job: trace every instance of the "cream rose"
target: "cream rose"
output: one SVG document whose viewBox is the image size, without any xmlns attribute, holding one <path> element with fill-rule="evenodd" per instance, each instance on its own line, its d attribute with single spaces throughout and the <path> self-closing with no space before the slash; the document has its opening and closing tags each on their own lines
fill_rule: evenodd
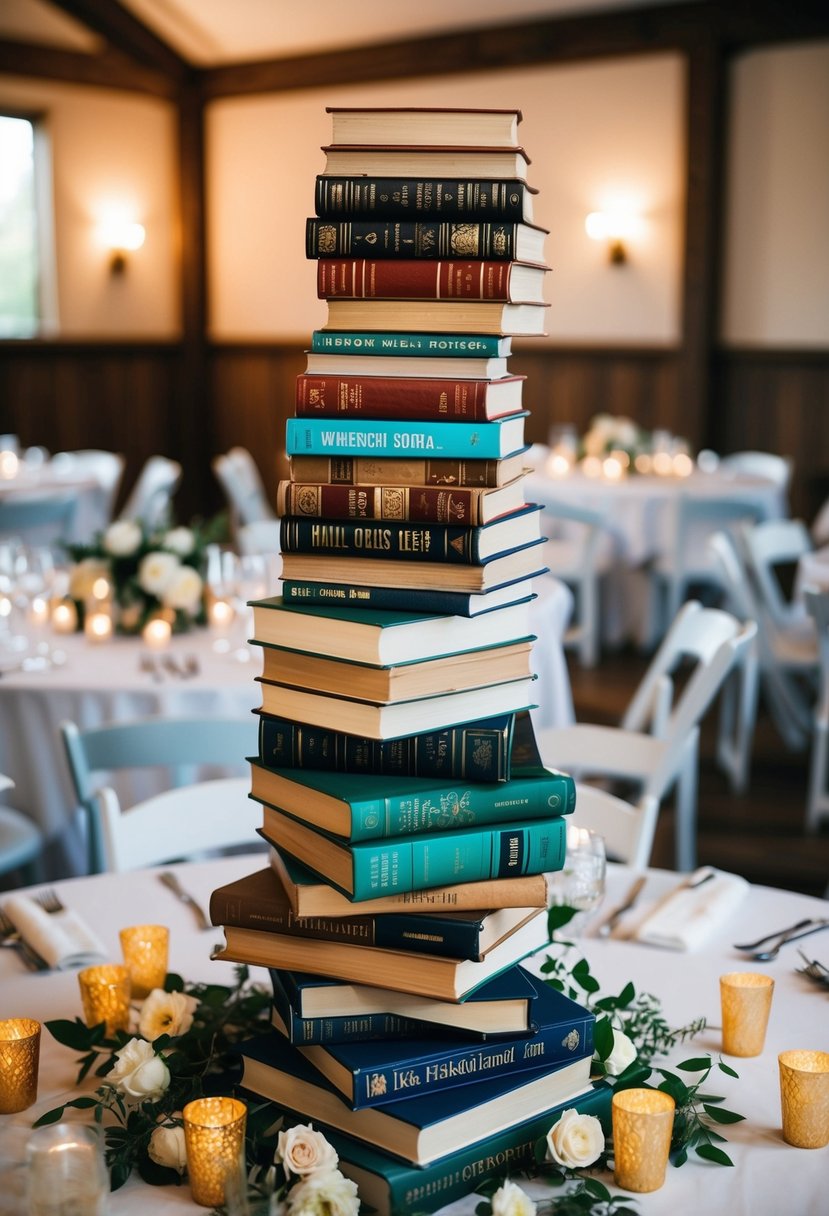
<svg viewBox="0 0 829 1216">
<path fill-rule="evenodd" d="M 176 554 L 180 557 L 187 557 L 192 553 L 195 547 L 195 536 L 191 529 L 184 527 L 178 527 L 168 531 L 161 542 L 164 549 Z"/>
<path fill-rule="evenodd" d="M 608 1074 L 612 1076 L 619 1076 L 637 1057 L 637 1050 L 630 1038 L 621 1030 L 613 1028 L 613 1048 L 610 1055 L 605 1061 L 605 1067 Z"/>
<path fill-rule="evenodd" d="M 510 1180 L 506 1180 L 493 1195 L 491 1202 L 492 1216 L 535 1216 L 537 1209 L 536 1203 L 516 1184 Z"/>
<path fill-rule="evenodd" d="M 117 557 L 124 557 L 129 556 L 136 552 L 142 542 L 142 530 L 139 524 L 131 520 L 119 520 L 112 523 L 105 531 L 103 539 L 103 547 L 107 553 Z"/>
<path fill-rule="evenodd" d="M 174 573 L 161 594 L 161 598 L 165 607 L 187 611 L 191 613 L 196 611 L 202 596 L 203 584 L 201 577 L 196 570 L 188 566 L 180 566 Z"/>
<path fill-rule="evenodd" d="M 161 1125 L 152 1132 L 147 1149 L 149 1157 L 158 1165 L 176 1170 L 181 1176 L 186 1168 L 186 1153 L 185 1136 L 183 1127 L 178 1125 Z"/>
<path fill-rule="evenodd" d="M 199 1004 L 197 998 L 178 992 L 166 992 L 161 989 L 153 989 L 142 1004 L 138 1025 L 139 1033 L 151 1043 L 164 1033 L 174 1037 L 187 1033 L 192 1025 L 195 1010 Z"/>
<path fill-rule="evenodd" d="M 573 1108 L 564 1111 L 558 1121 L 551 1128 L 546 1137 L 547 1141 L 548 1158 L 566 1167 L 577 1169 L 591 1165 L 604 1151 L 605 1143 L 604 1133 L 599 1119 L 594 1116 L 581 1114 Z"/>
<path fill-rule="evenodd" d="M 115 1053 L 117 1059 L 114 1067 L 108 1075 L 109 1082 L 124 1095 L 135 1100 L 156 1099 L 167 1089 L 170 1083 L 170 1073 L 164 1060 L 155 1053 L 150 1043 L 139 1039 L 132 1039 L 125 1046 Z"/>
<path fill-rule="evenodd" d="M 86 558 L 77 563 L 70 572 L 68 593 L 71 598 L 77 601 L 86 601 L 92 594 L 94 584 L 99 578 L 110 579 L 110 568 L 107 562 L 94 558 Z"/>
<path fill-rule="evenodd" d="M 161 597 L 180 567 L 179 559 L 174 554 L 160 551 L 153 551 L 145 556 L 140 562 L 138 572 L 138 583 L 146 593 Z"/>
<path fill-rule="evenodd" d="M 352 1180 L 345 1178 L 339 1170 L 327 1170 L 309 1175 L 291 1189 L 288 1196 L 291 1216 L 358 1216 L 360 1205 L 357 1185 Z"/>
<path fill-rule="evenodd" d="M 337 1153 L 320 1132 L 315 1130 L 312 1124 L 295 1126 L 279 1132 L 275 1158 L 282 1163 L 287 1176 L 293 1174 L 299 1177 L 305 1177 L 318 1172 L 328 1172 L 336 1169 L 338 1162 Z"/>
</svg>

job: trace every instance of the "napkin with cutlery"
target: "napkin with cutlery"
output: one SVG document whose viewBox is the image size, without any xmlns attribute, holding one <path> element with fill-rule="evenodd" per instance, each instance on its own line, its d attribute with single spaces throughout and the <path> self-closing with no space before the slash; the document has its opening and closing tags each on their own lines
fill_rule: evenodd
<svg viewBox="0 0 829 1216">
<path fill-rule="evenodd" d="M 703 867 L 695 872 L 660 901 L 640 922 L 632 935 L 635 940 L 648 944 L 679 951 L 688 951 L 698 949 L 731 914 L 748 892 L 749 883 L 740 876 L 710 867 Z"/>
<path fill-rule="evenodd" d="M 63 970 L 106 962 L 108 955 L 102 943 L 76 912 L 68 909 L 49 914 L 33 899 L 27 896 L 11 894 L 3 901 L 3 908 L 23 939 L 54 969 Z"/>
</svg>

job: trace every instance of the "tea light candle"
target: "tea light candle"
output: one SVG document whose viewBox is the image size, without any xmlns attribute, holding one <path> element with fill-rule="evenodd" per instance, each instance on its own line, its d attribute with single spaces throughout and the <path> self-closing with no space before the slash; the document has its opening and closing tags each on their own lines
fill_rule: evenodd
<svg viewBox="0 0 829 1216">
<path fill-rule="evenodd" d="M 2 450 L 0 453 L 0 478 L 7 480 L 13 479 L 18 475 L 19 467 L 19 458 L 16 452 L 9 450 Z"/>
<path fill-rule="evenodd" d="M 12 1018 L 0 1022 L 0 1113 L 7 1114 L 23 1111 L 35 1102 L 37 1093 L 41 1024 L 30 1018 Z"/>
<path fill-rule="evenodd" d="M 149 649 L 156 650 L 163 650 L 169 646 L 172 634 L 172 628 L 170 622 L 161 616 L 153 616 L 147 622 L 142 631 L 142 639 Z"/>
<path fill-rule="evenodd" d="M 93 581 L 91 595 L 93 600 L 98 601 L 104 601 L 109 599 L 111 592 L 111 586 L 109 581 L 105 576 L 100 576 Z"/>
<path fill-rule="evenodd" d="M 41 596 L 34 596 L 30 602 L 28 615 L 31 624 L 36 627 L 42 627 L 48 623 L 50 616 L 50 612 L 48 600 Z"/>
<path fill-rule="evenodd" d="M 71 599 L 67 598 L 56 602 L 52 609 L 52 628 L 56 634 L 72 634 L 77 628 L 78 618 L 76 605 Z"/>
<path fill-rule="evenodd" d="M 187 1162 L 192 1198 L 198 1205 L 212 1207 L 224 1203 L 226 1181 L 236 1168 L 244 1140 L 247 1108 L 240 1100 L 228 1097 L 208 1097 L 193 1100 L 185 1106 L 182 1112 L 185 1136 Z"/>
<path fill-rule="evenodd" d="M 105 1021 L 107 1035 L 111 1036 L 118 1030 L 127 1030 L 129 1023 L 131 983 L 129 972 L 125 966 L 110 964 L 103 964 L 87 968 L 77 973 L 85 1021 L 89 1028 Z"/>
<path fill-rule="evenodd" d="M 125 965 L 130 973 L 132 998 L 145 998 L 154 988 L 162 988 L 167 974 L 169 935 L 167 927 L 161 925 L 145 924 L 123 928 L 119 934 Z"/>
<path fill-rule="evenodd" d="M 234 608 L 227 600 L 221 599 L 216 599 L 209 605 L 209 620 L 211 625 L 218 628 L 227 628 L 232 622 L 234 615 Z"/>
<path fill-rule="evenodd" d="M 84 624 L 84 632 L 88 641 L 95 643 L 111 640 L 113 633 L 113 622 L 111 612 L 108 607 L 102 605 L 87 611 Z"/>
</svg>

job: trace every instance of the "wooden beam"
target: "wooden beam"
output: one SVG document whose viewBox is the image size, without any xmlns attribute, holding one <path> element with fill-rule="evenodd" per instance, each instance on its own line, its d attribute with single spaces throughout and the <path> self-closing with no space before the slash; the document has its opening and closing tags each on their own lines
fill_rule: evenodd
<svg viewBox="0 0 829 1216">
<path fill-rule="evenodd" d="M 109 49 L 92 54 L 20 42 L 0 40 L 0 73 L 17 76 L 55 80 L 74 84 L 130 91 L 165 98 L 172 98 L 175 94 L 175 85 L 168 77 L 138 63 L 119 52 Z"/>
<path fill-rule="evenodd" d="M 184 82 L 191 72 L 191 67 L 170 45 L 161 39 L 128 10 L 115 0 L 50 0 L 54 5 L 105 39 L 108 44 L 132 59 L 179 83 Z"/>
</svg>

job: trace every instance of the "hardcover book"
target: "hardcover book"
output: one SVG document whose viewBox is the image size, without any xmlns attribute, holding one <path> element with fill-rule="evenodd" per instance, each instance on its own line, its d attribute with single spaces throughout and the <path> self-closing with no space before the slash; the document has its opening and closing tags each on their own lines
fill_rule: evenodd
<svg viewBox="0 0 829 1216">
<path fill-rule="evenodd" d="M 350 349 L 339 350 L 321 345 L 319 353 L 312 350 L 306 353 L 306 373 L 328 375 L 391 377 L 397 376 L 411 378 L 498 380 L 508 375 L 508 358 L 503 356 L 459 356 L 445 357 L 420 353 L 369 352 L 363 353 Z"/>
<path fill-rule="evenodd" d="M 340 146 L 328 145 L 321 148 L 325 155 L 325 175 L 349 177 L 362 174 L 376 177 L 431 178 L 440 179 L 447 178 L 518 179 L 518 183 L 526 181 L 530 160 L 523 148 L 483 147 L 436 147 L 421 145 L 358 145 Z"/>
<path fill-rule="evenodd" d="M 546 230 L 538 226 L 494 220 L 434 221 L 424 220 L 410 221 L 378 216 L 374 219 L 333 221 L 329 219 L 309 218 L 306 222 L 306 256 L 311 259 L 352 256 L 371 258 L 413 259 L 462 258 L 544 264 Z"/>
<path fill-rule="evenodd" d="M 361 610 L 375 608 L 387 611 L 398 611 L 472 618 L 515 603 L 528 602 L 534 598 L 531 577 L 507 583 L 480 594 L 446 590 L 432 591 L 421 588 L 403 589 L 384 586 L 370 587 L 326 581 L 314 582 L 306 580 L 283 579 L 281 587 L 285 603 L 310 606 L 353 605 Z M 532 577 L 537 577 L 546 572 L 542 567 L 532 571 Z"/>
<path fill-rule="evenodd" d="M 426 1095 L 396 1101 L 381 1107 L 351 1111 L 335 1088 L 282 1036 L 275 1031 L 244 1043 L 239 1050 L 243 1060 L 242 1086 L 314 1122 L 328 1125 L 414 1164 L 423 1165 L 455 1153 L 479 1139 L 514 1126 L 549 1109 L 552 1104 L 574 1098 L 589 1087 L 591 1059 L 587 1055 L 565 1064 L 555 1071 L 534 1072 L 517 1084 L 508 1076 L 447 1090 L 433 1097 Z"/>
<path fill-rule="evenodd" d="M 390 1040 L 436 1032 L 436 1028 L 428 1023 L 384 1013 L 349 1016 L 340 1015 L 322 1018 L 303 1018 L 294 1011 L 282 978 L 286 974 L 270 968 L 273 997 L 272 1025 L 295 1046 L 326 1043 L 363 1042 L 379 1039 Z"/>
<path fill-rule="evenodd" d="M 442 259 L 435 260 L 377 259 L 376 255 L 371 258 L 323 258 L 317 262 L 317 295 L 323 299 L 451 302 L 455 301 L 492 302 L 544 305 L 544 280 L 549 268 L 513 261 Z"/>
<path fill-rule="evenodd" d="M 473 487 L 501 486 L 525 471 L 527 446 L 506 457 L 495 459 L 404 458 L 295 455 L 290 460 L 291 480 L 306 482 L 325 482 L 341 485 L 371 485 L 394 484 Z"/>
<path fill-rule="evenodd" d="M 281 516 L 287 515 L 334 520 L 351 519 L 386 519 L 474 526 L 479 526 L 525 506 L 525 476 L 521 475 L 503 486 L 483 489 L 466 489 L 451 487 L 393 485 L 364 487 L 280 481 L 277 493 L 277 513 Z"/>
<path fill-rule="evenodd" d="M 388 376 L 324 375 L 305 373 L 296 378 L 295 415 L 299 417 L 353 418 L 485 422 L 520 412 L 524 376 L 506 376 L 496 381 L 450 378 L 405 377 L 402 371 Z"/>
<path fill-rule="evenodd" d="M 286 443 L 288 456 L 307 454 L 328 455 L 349 455 L 370 452 L 379 457 L 395 456 L 402 457 L 415 453 L 450 459 L 463 459 L 468 455 L 497 459 L 513 454 L 524 447 L 524 421 L 527 411 L 481 423 L 399 420 L 390 418 L 373 420 L 349 419 L 288 418 L 286 424 Z"/>
<path fill-rule="evenodd" d="M 499 358 L 505 360 L 511 353 L 511 338 L 485 335 L 462 334 L 398 333 L 354 332 L 350 331 L 334 332 L 314 330 L 311 339 L 311 352 L 319 354 L 365 356 L 367 365 L 369 359 L 387 356 L 397 359 L 403 357 L 452 360 L 452 366 L 470 359 L 474 360 Z M 446 373 L 460 375 L 458 371 Z"/>
<path fill-rule="evenodd" d="M 326 330 L 407 330 L 436 332 L 526 336 L 543 336 L 545 332 L 547 303 L 506 303 L 488 300 L 424 299 L 363 299 L 333 298 L 328 300 Z"/>
<path fill-rule="evenodd" d="M 356 902 L 399 891 L 449 885 L 453 883 L 533 873 L 548 873 L 562 868 L 565 849 L 565 820 L 558 815 L 537 819 L 508 820 L 479 827 L 451 828 L 405 836 L 348 842 L 298 820 L 267 803 L 263 807 L 263 833 L 267 840 L 328 880 Z"/>
<path fill-rule="evenodd" d="M 516 820 L 548 819 L 552 816 L 572 814 L 576 804 L 575 781 L 570 775 L 538 767 L 515 767 L 508 782 L 449 784 L 441 779 L 271 768 L 251 760 L 252 797 L 324 831 L 353 842 L 485 826 Z"/>
<path fill-rule="evenodd" d="M 538 191 L 524 182 L 512 179 L 506 180 L 394 177 L 361 174 L 356 176 L 317 175 L 315 191 L 315 211 L 319 217 L 336 219 L 346 216 L 369 219 L 378 215 L 404 219 L 486 219 L 533 223 L 533 197 Z"/>
<path fill-rule="evenodd" d="M 425 145 L 456 144 L 513 147 L 517 146 L 518 126 L 522 119 L 521 111 L 515 109 L 409 107 L 326 107 L 326 112 L 331 115 L 333 144 L 385 144 L 394 141 Z"/>
</svg>

